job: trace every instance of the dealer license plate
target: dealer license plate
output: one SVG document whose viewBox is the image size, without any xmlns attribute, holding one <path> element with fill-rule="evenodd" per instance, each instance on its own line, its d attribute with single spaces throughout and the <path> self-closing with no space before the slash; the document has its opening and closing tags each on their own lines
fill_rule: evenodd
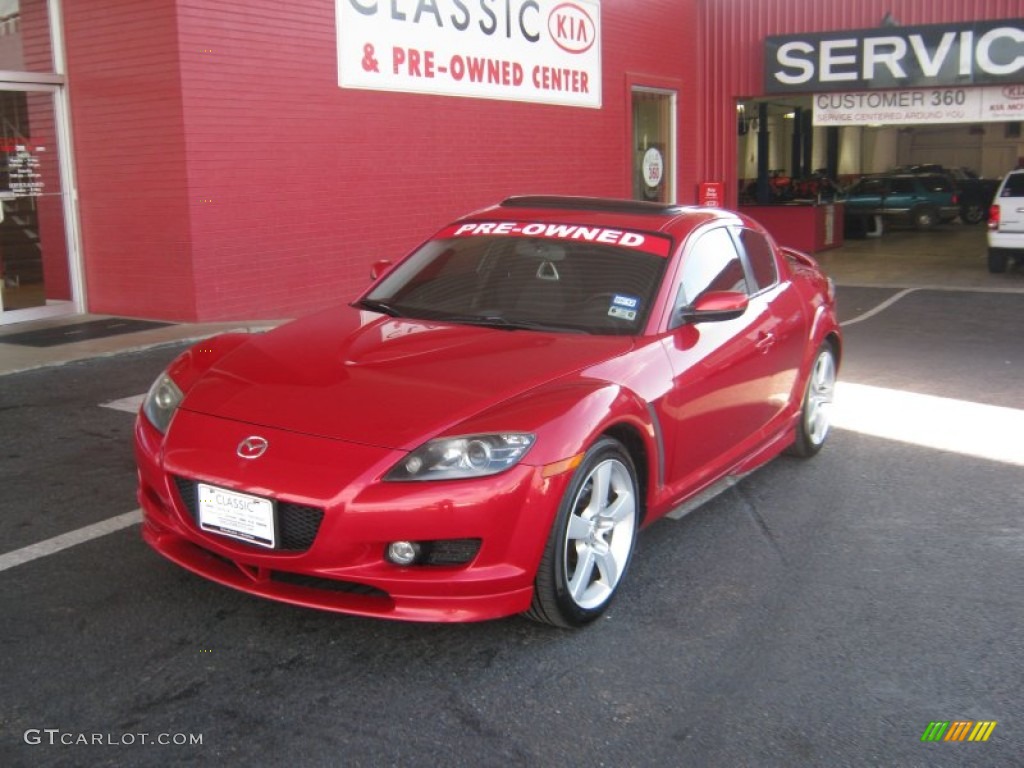
<svg viewBox="0 0 1024 768">
<path fill-rule="evenodd" d="M 200 483 L 198 487 L 199 507 L 199 524 L 201 529 L 238 539 L 253 544 L 268 548 L 275 548 L 276 542 L 274 505 L 271 500 Z"/>
</svg>

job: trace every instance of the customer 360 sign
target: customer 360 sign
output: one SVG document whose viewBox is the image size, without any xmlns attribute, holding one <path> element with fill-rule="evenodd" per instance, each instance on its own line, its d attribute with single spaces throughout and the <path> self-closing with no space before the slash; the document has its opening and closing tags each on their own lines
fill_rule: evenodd
<svg viewBox="0 0 1024 768">
<path fill-rule="evenodd" d="M 601 106 L 601 21 L 599 0 L 336 0 L 339 87 L 535 102 L 597 108 Z"/>
</svg>

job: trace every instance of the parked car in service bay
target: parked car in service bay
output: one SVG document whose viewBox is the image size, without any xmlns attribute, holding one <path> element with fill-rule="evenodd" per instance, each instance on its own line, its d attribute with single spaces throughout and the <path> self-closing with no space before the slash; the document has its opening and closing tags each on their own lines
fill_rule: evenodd
<svg viewBox="0 0 1024 768">
<path fill-rule="evenodd" d="M 947 174 L 891 173 L 865 176 L 848 190 L 845 200 L 845 212 L 848 229 L 862 232 L 871 230 L 870 221 L 874 219 L 883 222 L 906 222 L 921 230 L 930 229 L 940 223 L 955 220 L 960 214 L 958 194 L 954 182 Z"/>
<path fill-rule="evenodd" d="M 259 335 L 226 334 L 203 342 L 179 356 L 152 386 L 134 428 L 144 538 L 158 553 L 208 579 L 253 594 L 294 604 L 366 616 L 431 621 L 479 620 L 520 613 L 553 625 L 575 627 L 593 620 L 606 609 L 630 564 L 638 529 L 729 483 L 784 451 L 812 457 L 826 441 L 841 344 L 833 287 L 809 256 L 778 246 L 757 222 L 731 211 L 585 198 L 518 197 L 458 219 L 381 275 L 359 299 Z"/>
<path fill-rule="evenodd" d="M 961 166 L 948 169 L 957 186 L 960 204 L 960 219 L 967 224 L 979 224 L 986 220 L 995 192 L 999 186 L 1000 180 L 979 177 L 975 172 Z"/>
<path fill-rule="evenodd" d="M 1024 263 L 1024 169 L 1017 169 L 1007 173 L 996 192 L 989 214 L 987 239 L 988 249 L 987 259 L 988 269 L 991 273 L 1004 273 L 1011 258 L 1016 260 L 1019 265 Z"/>
<path fill-rule="evenodd" d="M 1000 183 L 1000 179 L 991 179 L 979 177 L 974 171 L 964 167 L 947 167 L 937 164 L 921 164 L 923 165 L 901 166 L 895 171 L 922 174 L 946 174 L 951 178 L 956 187 L 959 202 L 960 218 L 966 224 L 978 224 L 986 220 L 995 193 Z"/>
</svg>

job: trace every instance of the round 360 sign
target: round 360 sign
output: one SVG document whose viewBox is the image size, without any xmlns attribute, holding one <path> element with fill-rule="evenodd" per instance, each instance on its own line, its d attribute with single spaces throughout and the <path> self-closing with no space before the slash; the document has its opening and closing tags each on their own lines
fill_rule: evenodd
<svg viewBox="0 0 1024 768">
<path fill-rule="evenodd" d="M 664 165 L 662 156 L 660 152 L 657 148 L 651 147 L 645 152 L 642 162 L 642 171 L 645 184 L 649 187 L 657 187 L 662 181 L 664 170 Z"/>
</svg>

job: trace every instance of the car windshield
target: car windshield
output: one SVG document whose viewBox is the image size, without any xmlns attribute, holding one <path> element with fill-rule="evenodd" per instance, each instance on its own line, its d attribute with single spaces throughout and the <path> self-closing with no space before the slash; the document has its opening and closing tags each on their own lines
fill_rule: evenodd
<svg viewBox="0 0 1024 768">
<path fill-rule="evenodd" d="M 667 237 L 627 234 L 620 242 L 659 241 L 660 254 L 634 248 L 582 240 L 493 235 L 433 239 L 385 277 L 386 278 L 356 305 L 396 316 L 488 326 L 510 330 L 523 329 L 600 334 L 629 335 L 640 333 L 658 291 L 669 247 Z"/>
</svg>

